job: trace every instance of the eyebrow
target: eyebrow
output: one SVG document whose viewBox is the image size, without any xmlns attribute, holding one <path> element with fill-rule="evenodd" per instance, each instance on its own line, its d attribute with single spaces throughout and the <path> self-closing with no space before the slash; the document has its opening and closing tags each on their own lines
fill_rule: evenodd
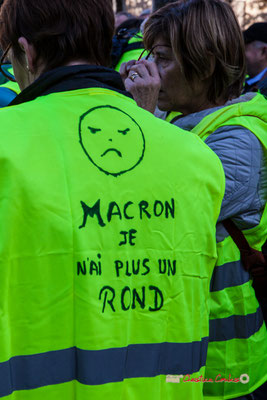
<svg viewBox="0 0 267 400">
<path fill-rule="evenodd" d="M 168 52 L 166 53 L 172 52 L 172 50 L 171 46 L 167 45 L 159 44 L 155 46 L 153 46 L 152 51 L 155 52 Z"/>
<path fill-rule="evenodd" d="M 130 128 L 125 128 L 127 129 L 118 130 L 119 133 L 128 132 L 130 131 Z"/>
<path fill-rule="evenodd" d="M 153 55 L 157 54 L 159 55 L 163 55 L 172 56 L 172 53 L 171 49 L 161 48 L 155 48 L 152 52 Z"/>
</svg>

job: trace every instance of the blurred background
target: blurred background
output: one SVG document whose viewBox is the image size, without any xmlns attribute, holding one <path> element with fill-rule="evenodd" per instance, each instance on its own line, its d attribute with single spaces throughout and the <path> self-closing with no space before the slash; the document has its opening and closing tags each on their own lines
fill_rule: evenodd
<svg viewBox="0 0 267 400">
<path fill-rule="evenodd" d="M 255 22 L 267 22 L 267 0 L 227 0 L 232 6 L 239 20 L 242 29 L 246 29 L 246 28 Z M 122 11 L 126 11 L 138 17 L 144 12 L 145 14 L 151 7 L 152 0 L 113 0 L 114 10 L 116 12 Z"/>
</svg>

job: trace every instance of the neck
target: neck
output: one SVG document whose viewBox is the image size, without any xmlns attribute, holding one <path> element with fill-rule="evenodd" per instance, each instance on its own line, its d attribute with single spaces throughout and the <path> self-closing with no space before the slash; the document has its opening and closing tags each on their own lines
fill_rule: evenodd
<svg viewBox="0 0 267 400">
<path fill-rule="evenodd" d="M 31 84 L 40 77 L 40 75 L 44 73 L 45 69 L 45 65 L 44 63 L 40 63 L 36 68 L 34 72 L 30 72 L 29 75 L 29 80 L 28 85 L 24 85 L 20 86 L 21 91 L 22 90 L 30 84 Z M 80 60 L 74 60 L 70 61 L 63 65 L 61 66 L 67 66 L 86 65 L 97 65 L 94 63 L 92 63 L 87 60 L 83 59 L 78 59 Z"/>
<path fill-rule="evenodd" d="M 218 100 L 216 103 L 207 101 L 208 100 L 204 100 L 204 101 L 200 103 L 197 105 L 192 104 L 188 107 L 183 108 L 185 109 L 180 108 L 180 110 L 174 110 L 176 111 L 180 111 L 184 116 L 202 111 L 208 109 L 216 107 L 224 106 L 225 102 L 224 100 Z"/>
<path fill-rule="evenodd" d="M 100 64 L 89 62 L 90 61 L 83 59 L 79 59 L 81 60 L 74 60 L 69 62 L 65 64 L 64 65 L 64 66 L 68 66 L 83 65 L 98 65 Z"/>
</svg>

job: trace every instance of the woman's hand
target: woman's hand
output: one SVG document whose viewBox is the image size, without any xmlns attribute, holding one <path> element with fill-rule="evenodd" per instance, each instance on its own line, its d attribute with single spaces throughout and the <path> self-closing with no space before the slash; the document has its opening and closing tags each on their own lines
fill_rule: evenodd
<svg viewBox="0 0 267 400">
<path fill-rule="evenodd" d="M 138 105 L 139 106 L 153 113 L 154 113 L 157 104 L 159 91 L 161 86 L 159 73 L 157 67 L 155 63 L 147 60 L 143 60 L 137 61 L 132 60 L 130 62 L 122 64 L 120 69 L 120 73 L 125 85 L 127 91 L 129 91 Z"/>
</svg>

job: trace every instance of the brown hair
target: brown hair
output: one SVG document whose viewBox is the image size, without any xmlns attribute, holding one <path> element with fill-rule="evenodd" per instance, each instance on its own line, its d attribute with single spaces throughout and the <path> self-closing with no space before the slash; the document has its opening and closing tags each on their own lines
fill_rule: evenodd
<svg viewBox="0 0 267 400">
<path fill-rule="evenodd" d="M 210 83 L 207 94 L 208 100 L 216 104 L 218 100 L 226 101 L 240 95 L 245 77 L 245 54 L 243 36 L 237 20 L 230 5 L 220 0 L 180 0 L 162 8 L 150 16 L 145 26 L 144 37 L 144 44 L 147 49 L 151 49 L 156 38 L 161 37 L 169 43 L 187 81 L 192 87 L 195 80 L 209 78 Z"/>
<path fill-rule="evenodd" d="M 36 53 L 36 61 L 40 59 L 44 62 L 46 71 L 62 65 L 72 60 L 84 59 L 91 63 L 108 66 L 112 43 L 112 38 L 114 31 L 114 15 L 112 7 L 112 0 L 6 0 L 1 8 L 0 19 L 0 45 L 4 49 L 11 44 L 15 57 L 20 58 L 22 51 L 18 43 L 19 37 L 24 37 L 34 46 Z"/>
</svg>

